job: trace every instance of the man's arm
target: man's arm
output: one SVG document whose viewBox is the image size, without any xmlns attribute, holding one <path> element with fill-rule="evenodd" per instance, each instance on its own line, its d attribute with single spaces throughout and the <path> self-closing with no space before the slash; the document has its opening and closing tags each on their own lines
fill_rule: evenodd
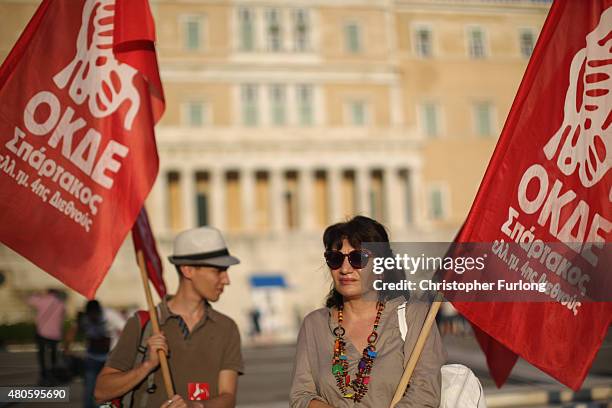
<svg viewBox="0 0 612 408">
<path fill-rule="evenodd" d="M 96 385 L 94 392 L 94 398 L 99 403 L 111 400 L 122 396 L 138 385 L 152 371 L 159 365 L 159 359 L 158 350 L 163 350 L 166 355 L 168 355 L 168 349 L 166 337 L 162 334 L 152 335 L 147 341 L 147 358 L 143 363 L 138 366 L 126 371 L 122 371 L 118 369 L 107 366 L 103 368 L 97 378 Z"/>
<path fill-rule="evenodd" d="M 143 380 L 151 372 L 151 362 L 145 361 L 139 366 L 131 370 L 125 372 L 111 367 L 104 366 L 97 378 L 96 385 L 94 393 L 94 397 L 97 403 L 102 403 L 122 396 L 130 391 Z"/>
<path fill-rule="evenodd" d="M 205 402 L 204 408 L 234 408 L 236 404 L 236 395 L 237 389 L 238 373 L 233 370 L 226 369 L 219 372 L 218 380 L 219 386 L 218 385 L 219 395 Z"/>
<path fill-rule="evenodd" d="M 160 408 L 234 408 L 236 404 L 236 395 L 238 374 L 235 370 L 225 369 L 220 371 L 218 378 L 219 387 L 218 387 L 219 395 L 206 401 L 185 401 L 181 396 L 176 395 L 169 401 L 162 404 Z"/>
</svg>

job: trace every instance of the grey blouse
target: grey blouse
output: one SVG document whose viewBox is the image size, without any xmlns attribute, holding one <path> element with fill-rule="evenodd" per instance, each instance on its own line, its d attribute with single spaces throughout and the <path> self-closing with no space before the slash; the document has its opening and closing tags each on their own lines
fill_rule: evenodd
<svg viewBox="0 0 612 408">
<path fill-rule="evenodd" d="M 338 325 L 329 308 L 321 308 L 307 315 L 302 324 L 298 339 L 292 385 L 290 393 L 290 407 L 295 408 L 307 408 L 311 400 L 319 400 L 337 408 L 385 408 L 389 406 L 401 377 L 406 363 L 415 344 L 428 311 L 429 303 L 408 303 L 406 309 L 407 334 L 405 343 L 401 337 L 398 320 L 397 307 L 404 302 L 404 297 L 398 297 L 388 301 L 382 314 L 379 326 L 379 337 L 375 345 L 378 352 L 371 371 L 369 389 L 367 393 L 360 403 L 344 398 L 337 387 L 331 368 L 334 340 L 333 329 Z M 441 378 L 440 369 L 447 358 L 435 323 L 428 337 L 423 351 L 411 379 L 408 389 L 396 408 L 419 407 L 439 407 Z M 355 348 L 351 342 L 347 340 L 346 351 L 349 363 L 349 375 L 354 379 L 362 351 Z"/>
</svg>

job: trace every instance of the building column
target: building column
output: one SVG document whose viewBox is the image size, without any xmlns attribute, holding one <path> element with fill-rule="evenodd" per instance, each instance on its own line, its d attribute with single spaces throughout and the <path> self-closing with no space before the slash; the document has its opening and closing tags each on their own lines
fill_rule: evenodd
<svg viewBox="0 0 612 408">
<path fill-rule="evenodd" d="M 410 183 L 409 188 L 411 188 L 412 205 L 413 223 L 417 228 L 421 228 L 427 225 L 428 221 L 427 214 L 427 196 L 422 178 L 421 167 L 415 167 L 410 169 Z"/>
<path fill-rule="evenodd" d="M 255 212 L 255 171 L 251 168 L 245 168 L 240 171 L 241 195 L 242 227 L 244 232 L 251 232 L 255 230 L 255 222 L 254 218 Z"/>
<path fill-rule="evenodd" d="M 167 170 L 163 168 L 160 168 L 159 175 L 156 180 L 152 191 L 147 200 L 147 210 L 153 230 L 163 234 L 169 232 L 168 213 L 167 207 L 168 193 Z"/>
<path fill-rule="evenodd" d="M 384 197 L 386 222 L 389 227 L 393 229 L 398 229 L 405 225 L 404 216 L 403 211 L 402 213 L 403 192 L 397 168 L 392 166 L 388 166 L 384 168 L 383 181 L 383 191 Z"/>
<path fill-rule="evenodd" d="M 415 214 L 414 203 L 414 196 L 415 192 L 413 190 L 413 177 L 414 177 L 412 168 L 403 169 L 406 176 L 402 181 L 403 185 L 402 202 L 402 212 L 404 215 L 404 221 L 406 226 L 413 226 L 416 218 Z"/>
<path fill-rule="evenodd" d="M 271 226 L 273 231 L 278 232 L 283 232 L 286 228 L 285 206 L 284 203 L 283 173 L 282 169 L 272 168 L 270 171 L 270 190 L 271 220 Z"/>
<path fill-rule="evenodd" d="M 221 230 L 225 228 L 225 174 L 225 170 L 221 168 L 210 169 L 210 178 L 211 182 L 210 186 L 211 202 L 211 216 L 212 226 Z"/>
<path fill-rule="evenodd" d="M 183 216 L 183 228 L 188 229 L 192 228 L 196 226 L 195 217 L 196 192 L 195 179 L 195 175 L 192 168 L 187 167 L 183 167 L 180 174 Z"/>
<path fill-rule="evenodd" d="M 341 170 L 338 168 L 328 168 L 326 171 L 328 175 L 327 195 L 329 200 L 328 205 L 331 223 L 336 223 L 341 221 L 343 217 L 342 204 Z"/>
<path fill-rule="evenodd" d="M 357 194 L 357 203 L 356 207 L 359 214 L 366 216 L 371 216 L 370 190 L 371 188 L 371 178 L 370 169 L 366 167 L 360 168 L 355 168 L 355 175 Z"/>
<path fill-rule="evenodd" d="M 309 168 L 301 168 L 298 175 L 299 191 L 299 205 L 298 205 L 300 217 L 299 222 L 299 227 L 303 230 L 310 231 L 315 229 L 316 227 L 313 208 L 314 205 L 313 200 L 313 189 L 314 177 L 313 169 Z"/>
</svg>

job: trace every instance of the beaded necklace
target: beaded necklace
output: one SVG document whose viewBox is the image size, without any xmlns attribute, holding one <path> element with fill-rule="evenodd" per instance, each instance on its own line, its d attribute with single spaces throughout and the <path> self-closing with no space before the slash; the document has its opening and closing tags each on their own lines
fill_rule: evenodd
<svg viewBox="0 0 612 408">
<path fill-rule="evenodd" d="M 368 390 L 368 385 L 370 381 L 370 375 L 374 360 L 377 356 L 376 348 L 374 344 L 378 337 L 377 330 L 381 315 L 385 305 L 380 300 L 377 304 L 377 314 L 374 322 L 373 329 L 367 340 L 368 344 L 364 349 L 360 360 L 358 364 L 358 370 L 356 374 L 356 378 L 351 381 L 348 372 L 348 359 L 345 353 L 345 349 L 346 343 L 344 339 L 345 330 L 342 326 L 343 318 L 343 305 L 338 306 L 338 325 L 333 332 L 336 337 L 334 347 L 334 355 L 332 361 L 332 373 L 335 377 L 337 386 L 345 399 L 352 399 L 357 403 L 364 397 Z"/>
</svg>

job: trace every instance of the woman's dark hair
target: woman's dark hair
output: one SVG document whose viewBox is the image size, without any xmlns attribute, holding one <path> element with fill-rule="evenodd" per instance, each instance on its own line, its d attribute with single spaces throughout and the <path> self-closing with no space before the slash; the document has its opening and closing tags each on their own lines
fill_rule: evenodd
<svg viewBox="0 0 612 408">
<path fill-rule="evenodd" d="M 388 234 L 386 229 L 382 224 L 371 218 L 359 215 L 347 221 L 331 225 L 324 231 L 323 238 L 323 243 L 326 250 L 340 250 L 344 239 L 345 239 L 355 248 L 362 248 L 362 244 L 367 243 L 372 243 L 373 257 L 393 257 L 393 253 L 390 246 Z M 405 276 L 404 271 L 400 269 L 385 269 L 382 275 L 383 282 L 400 282 Z M 337 307 L 343 303 L 342 295 L 336 291 L 332 283 L 332 287 L 326 298 L 326 307 Z M 397 296 L 397 292 L 388 292 L 380 291 L 378 295 L 380 300 L 385 300 Z"/>
</svg>

